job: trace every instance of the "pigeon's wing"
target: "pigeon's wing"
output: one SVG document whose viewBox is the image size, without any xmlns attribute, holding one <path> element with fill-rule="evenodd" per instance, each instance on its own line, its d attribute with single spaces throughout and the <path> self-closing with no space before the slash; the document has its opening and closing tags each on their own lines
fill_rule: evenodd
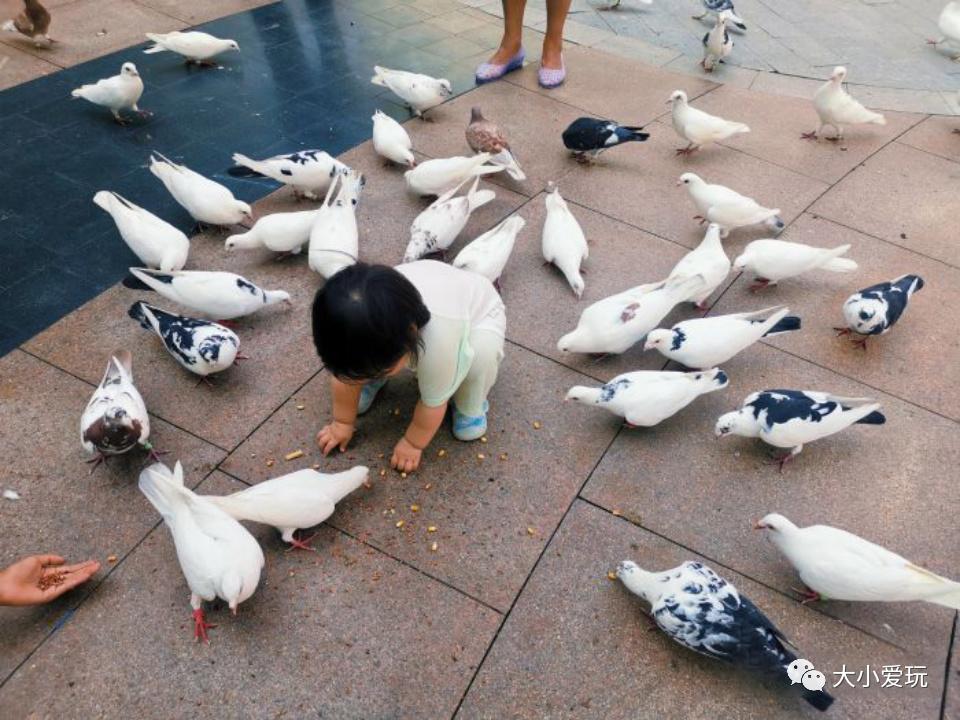
<svg viewBox="0 0 960 720">
<path fill-rule="evenodd" d="M 319 523 L 334 513 L 335 503 L 321 491 L 314 478 L 312 489 L 309 483 L 291 482 L 289 476 L 258 484 L 227 497 L 224 502 L 218 504 L 229 514 L 237 518 L 283 527 L 297 528 L 311 526 Z"/>
<path fill-rule="evenodd" d="M 118 104 L 123 102 L 127 95 L 125 85 L 122 77 L 118 75 L 103 79 L 94 84 L 84 85 L 80 88 L 83 97 L 96 104 L 107 106 Z"/>
<path fill-rule="evenodd" d="M 866 122 L 875 116 L 874 112 L 868 109 L 842 89 L 839 89 L 828 98 L 826 108 L 831 119 L 840 124 L 854 124 Z"/>
</svg>

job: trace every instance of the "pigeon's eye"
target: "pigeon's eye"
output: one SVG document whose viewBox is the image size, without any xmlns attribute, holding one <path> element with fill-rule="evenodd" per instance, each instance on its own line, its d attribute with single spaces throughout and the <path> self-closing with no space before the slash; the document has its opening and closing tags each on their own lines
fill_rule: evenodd
<svg viewBox="0 0 960 720">
<path fill-rule="evenodd" d="M 871 315 L 867 312 L 866 311 L 862 311 L 858 314 L 862 320 L 866 320 L 870 319 Z"/>
</svg>

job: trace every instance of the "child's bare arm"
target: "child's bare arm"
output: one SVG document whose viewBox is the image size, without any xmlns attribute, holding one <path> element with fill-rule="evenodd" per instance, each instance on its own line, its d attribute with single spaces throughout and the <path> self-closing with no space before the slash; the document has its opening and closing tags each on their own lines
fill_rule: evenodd
<svg viewBox="0 0 960 720">
<path fill-rule="evenodd" d="M 316 440 L 324 456 L 337 447 L 344 451 L 352 438 L 357 414 L 357 408 L 362 387 L 360 384 L 346 384 L 332 377 L 331 386 L 333 401 L 333 421 L 324 427 L 318 434 Z"/>
<path fill-rule="evenodd" d="M 416 470 L 419 466 L 423 450 L 431 441 L 442 423 L 445 416 L 447 403 L 433 407 L 426 406 L 422 402 L 418 402 L 415 409 L 413 418 L 404 435 L 396 446 L 390 463 L 393 467 L 404 472 L 410 472 Z"/>
</svg>

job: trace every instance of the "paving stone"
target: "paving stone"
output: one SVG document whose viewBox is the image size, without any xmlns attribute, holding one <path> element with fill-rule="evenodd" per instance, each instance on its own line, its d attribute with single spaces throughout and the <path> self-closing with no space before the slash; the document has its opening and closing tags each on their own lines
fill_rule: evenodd
<svg viewBox="0 0 960 720">
<path fill-rule="evenodd" d="M 371 468 L 371 489 L 359 491 L 347 499 L 330 522 L 404 562 L 500 610 L 507 610 L 567 507 L 617 431 L 617 423 L 587 424 L 590 408 L 561 404 L 567 388 L 584 380 L 581 376 L 511 344 L 490 398 L 488 442 L 461 443 L 453 439 L 446 422 L 425 452 L 422 470 L 403 479 L 388 467 L 391 453 L 409 421 L 417 397 L 414 377 L 408 375 L 392 380 L 369 413 L 358 421 L 358 433 L 347 452 L 322 459 L 313 439 L 330 417 L 329 377 L 325 373 L 315 378 L 233 453 L 223 466 L 225 471 L 247 482 L 258 482 L 281 473 L 318 464 L 327 473 L 362 463 Z M 281 458 L 298 448 L 305 456 L 287 464 Z M 270 457 L 276 460 L 271 468 L 266 463 Z"/>
<path fill-rule="evenodd" d="M 960 459 L 956 423 L 761 343 L 723 365 L 731 380 L 728 390 L 704 395 L 685 410 L 683 420 L 666 421 L 653 429 L 620 434 L 587 484 L 582 496 L 608 509 L 617 510 L 648 529 L 785 592 L 799 580 L 775 548 L 752 530 L 752 523 L 769 512 L 779 512 L 800 525 L 826 524 L 846 529 L 894 550 L 917 564 L 949 577 L 960 576 L 957 540 L 948 527 L 950 520 L 939 509 L 958 495 L 950 471 Z M 888 422 L 882 426 L 857 426 L 806 446 L 801 454 L 780 475 L 768 459 L 771 448 L 758 440 L 713 435 L 716 418 L 734 409 L 751 393 L 768 387 L 824 391 L 847 397 L 878 397 Z M 944 645 L 954 613 L 931 605 L 828 602 L 815 608 L 909 650 L 926 653 Z"/>
<path fill-rule="evenodd" d="M 157 521 L 154 514 L 142 506 L 136 481 L 146 455 L 138 450 L 111 459 L 92 474 L 79 441 L 79 418 L 95 388 L 19 350 L 0 358 L 0 393 L 4 431 L 0 445 L 6 463 L 0 486 L 20 493 L 20 501 L 0 500 L 0 516 L 4 537 L 0 568 L 24 556 L 42 553 L 62 554 L 71 563 L 90 558 L 98 560 L 103 567 L 90 584 L 50 604 L 34 608 L 0 607 L 0 641 L 5 649 L 0 659 L 0 678 L 5 678 L 52 632 L 68 619 L 83 597 L 110 572 L 109 555 L 125 557 Z M 150 441 L 174 458 L 181 458 L 194 485 L 222 459 L 226 453 L 152 416 Z M 149 408 L 155 398 L 139 383 L 143 368 L 136 347 L 134 351 L 134 373 Z M 100 350 L 87 346 L 86 351 L 105 369 L 111 347 Z"/>
<path fill-rule="evenodd" d="M 665 718 L 678 719 L 735 718 L 809 718 L 817 714 L 795 693 L 684 649 L 660 632 L 652 632 L 646 604 L 606 577 L 620 559 L 632 559 L 649 569 L 667 569 L 699 556 L 688 550 L 578 500 L 565 519 L 506 622 L 462 704 L 458 718 Z M 758 583 L 718 565 L 707 556 L 706 561 L 759 606 L 834 685 L 842 669 L 929 663 L 928 689 L 840 687 L 829 691 L 837 698 L 829 713 L 831 717 L 855 718 L 884 717 L 939 718 L 944 650 L 924 655 L 904 651 L 808 609 Z"/>
<path fill-rule="evenodd" d="M 954 240 L 956 183 L 960 176 L 960 164 L 895 142 L 873 156 L 811 206 L 811 211 L 877 237 L 956 266 L 960 264 L 960 248 Z M 865 198 L 882 198 L 882 202 L 864 202 Z"/>
<path fill-rule="evenodd" d="M 960 344 L 932 308 L 951 307 L 960 301 L 960 271 L 942 263 L 859 233 L 829 221 L 805 214 L 784 233 L 782 239 L 825 247 L 850 243 L 852 247 L 848 254 L 861 266 L 854 274 L 812 272 L 783 282 L 779 287 L 753 295 L 747 289 L 753 278 L 741 275 L 710 314 L 720 314 L 779 304 L 787 304 L 803 321 L 803 331 L 771 337 L 765 341 L 798 356 L 948 417 L 960 420 L 960 389 L 942 369 L 960 364 Z M 866 353 L 854 348 L 846 337 L 834 338 L 833 326 L 845 326 L 841 309 L 845 299 L 858 290 L 908 273 L 919 274 L 926 283 L 920 294 L 916 294 L 897 326 L 886 335 L 869 339 Z"/>
<path fill-rule="evenodd" d="M 926 119 L 898 138 L 899 142 L 924 151 L 935 154 L 956 162 L 960 162 L 960 134 L 955 134 L 954 130 L 960 128 L 960 119 L 956 118 L 934 116 Z"/>
<path fill-rule="evenodd" d="M 488 23 L 482 19 L 463 11 L 457 10 L 434 16 L 426 24 L 432 25 L 450 34 L 454 34 L 459 35 L 466 31 L 484 26 Z"/>
<path fill-rule="evenodd" d="M 266 5 L 275 4 L 275 0 L 206 0 L 200 3 L 189 0 L 143 0 L 141 4 L 163 13 L 173 16 L 193 25 Z"/>
<path fill-rule="evenodd" d="M 219 625 L 210 632 L 210 645 L 193 643 L 188 594 L 167 528 L 161 525 L 125 560 L 55 635 L 0 690 L 0 711 L 5 717 L 60 715 L 90 717 L 103 714 L 108 706 L 146 718 L 170 717 L 171 708 L 190 708 L 189 715 L 200 718 L 249 715 L 254 698 L 258 714 L 350 718 L 391 717 L 445 717 L 452 714 L 499 623 L 499 614 L 328 527 L 313 541 L 318 553 L 285 553 L 271 546 L 272 529 L 257 526 L 255 534 L 266 547 L 267 564 L 259 588 L 233 618 L 222 604 L 207 611 L 207 620 Z M 200 488 L 216 494 L 235 490 L 241 484 L 216 474 Z M 153 520 L 160 519 L 142 497 L 137 506 Z"/>
<path fill-rule="evenodd" d="M 5 89 L 35 78 L 53 73 L 60 69 L 58 65 L 41 58 L 33 56 L 19 47 L 4 43 L 0 48 L 0 89 Z"/>
</svg>

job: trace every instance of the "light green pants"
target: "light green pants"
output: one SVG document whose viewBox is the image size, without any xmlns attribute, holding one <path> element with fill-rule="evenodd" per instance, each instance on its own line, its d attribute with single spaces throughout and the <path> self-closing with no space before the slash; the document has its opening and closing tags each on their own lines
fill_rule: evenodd
<svg viewBox="0 0 960 720">
<path fill-rule="evenodd" d="M 457 410 L 464 415 L 476 417 L 484 414 L 487 397 L 496 380 L 500 363 L 504 356 L 504 338 L 502 334 L 492 330 L 476 329 L 470 333 L 469 342 L 474 354 L 470 369 L 462 382 L 455 392 L 452 399 Z"/>
</svg>

